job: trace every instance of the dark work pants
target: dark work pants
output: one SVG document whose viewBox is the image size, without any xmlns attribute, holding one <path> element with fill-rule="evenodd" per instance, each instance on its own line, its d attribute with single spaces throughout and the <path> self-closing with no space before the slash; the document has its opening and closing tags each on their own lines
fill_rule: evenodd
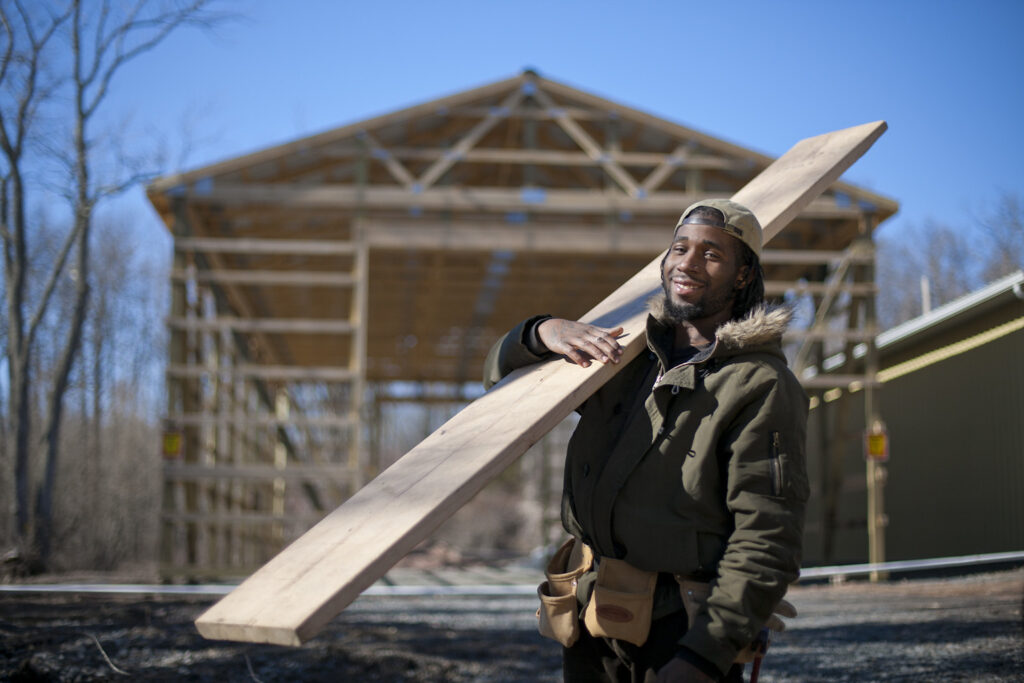
<svg viewBox="0 0 1024 683">
<path fill-rule="evenodd" d="M 579 640 L 570 648 L 563 649 L 563 676 L 565 683 L 654 683 L 658 670 L 677 653 L 679 640 L 686 631 L 687 623 L 685 611 L 680 610 L 652 622 L 651 631 L 644 645 L 638 646 L 622 641 L 592 636 L 581 621 Z M 743 683 L 743 665 L 734 665 L 722 680 L 727 683 Z"/>
</svg>

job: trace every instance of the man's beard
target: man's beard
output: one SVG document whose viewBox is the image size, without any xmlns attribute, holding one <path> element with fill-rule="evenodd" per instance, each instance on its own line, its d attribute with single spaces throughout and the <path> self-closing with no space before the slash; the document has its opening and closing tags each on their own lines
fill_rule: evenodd
<svg viewBox="0 0 1024 683">
<path fill-rule="evenodd" d="M 663 292 L 664 298 L 664 303 L 663 310 L 666 316 L 672 323 L 679 324 L 683 322 L 701 318 L 704 314 L 704 309 L 703 302 L 695 304 L 685 303 L 676 305 L 667 292 Z"/>
<path fill-rule="evenodd" d="M 678 303 L 673 300 L 669 293 L 669 283 L 663 275 L 663 291 L 664 303 L 663 310 L 668 319 L 674 324 L 701 319 L 714 315 L 725 309 L 731 310 L 735 302 L 735 290 L 717 293 L 713 292 L 709 293 L 698 301 L 694 303 L 684 302 Z"/>
</svg>

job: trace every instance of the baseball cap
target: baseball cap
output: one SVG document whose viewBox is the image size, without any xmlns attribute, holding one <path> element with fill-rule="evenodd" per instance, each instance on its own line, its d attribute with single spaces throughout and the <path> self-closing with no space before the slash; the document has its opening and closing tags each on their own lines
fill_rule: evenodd
<svg viewBox="0 0 1024 683">
<path fill-rule="evenodd" d="M 688 207 L 680 217 L 675 227 L 690 223 L 707 225 L 721 229 L 734 236 L 748 246 L 760 260 L 761 255 L 762 239 L 762 227 L 753 213 L 746 207 L 727 199 L 713 198 L 699 201 Z M 724 215 L 725 221 L 721 223 L 703 216 L 688 217 L 697 207 L 707 207 L 716 209 Z"/>
</svg>

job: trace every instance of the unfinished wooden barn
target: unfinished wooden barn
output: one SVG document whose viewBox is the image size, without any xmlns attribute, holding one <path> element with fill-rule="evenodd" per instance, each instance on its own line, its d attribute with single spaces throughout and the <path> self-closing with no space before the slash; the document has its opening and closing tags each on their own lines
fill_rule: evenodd
<svg viewBox="0 0 1024 683">
<path fill-rule="evenodd" d="M 260 564 L 380 471 L 381 409 L 398 401 L 463 402 L 479 391 L 478 377 L 486 351 L 497 337 L 523 317 L 540 311 L 578 317 L 666 248 L 676 218 L 687 205 L 705 196 L 730 196 L 767 166 L 772 158 L 527 71 L 518 76 L 154 182 L 148 195 L 174 237 L 165 448 L 162 558 L 167 575 L 241 574 Z M 862 389 L 869 397 L 874 383 L 874 353 L 838 373 L 814 373 L 822 358 L 874 339 L 872 233 L 897 207 L 895 201 L 839 181 L 805 211 L 764 252 L 768 294 L 800 304 L 803 329 L 792 333 L 793 357 L 811 395 Z"/>
</svg>

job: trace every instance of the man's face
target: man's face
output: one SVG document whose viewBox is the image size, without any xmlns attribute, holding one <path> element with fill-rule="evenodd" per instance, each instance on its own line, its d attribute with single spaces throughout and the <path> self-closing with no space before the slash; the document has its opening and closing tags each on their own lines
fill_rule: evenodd
<svg viewBox="0 0 1024 683">
<path fill-rule="evenodd" d="M 685 224 L 676 229 L 673 242 L 662 262 L 662 281 L 665 294 L 665 310 L 675 322 L 712 320 L 723 323 L 730 318 L 736 292 L 743 286 L 748 268 L 740 263 L 740 242 L 719 228 L 698 224 Z"/>
</svg>

